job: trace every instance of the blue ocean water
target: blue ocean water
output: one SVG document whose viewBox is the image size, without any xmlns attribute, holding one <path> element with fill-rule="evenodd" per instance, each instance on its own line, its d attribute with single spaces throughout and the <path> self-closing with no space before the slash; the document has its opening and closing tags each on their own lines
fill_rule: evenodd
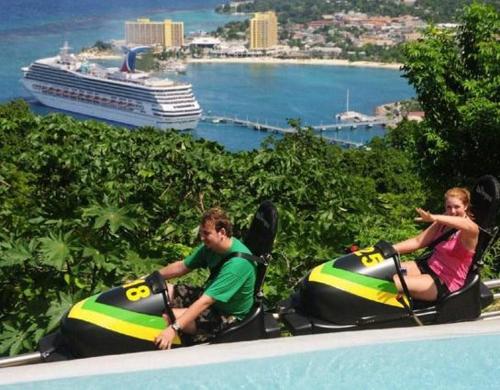
<svg viewBox="0 0 500 390">
<path fill-rule="evenodd" d="M 0 16 L 0 102 L 29 95 L 23 90 L 19 81 L 21 74 L 20 68 L 29 64 L 39 58 L 56 55 L 64 41 L 68 41 L 71 47 L 77 52 L 83 47 L 90 47 L 98 40 L 124 39 L 124 21 L 148 16 L 153 20 L 162 20 L 166 18 L 185 21 L 185 32 L 204 31 L 211 31 L 233 19 L 241 19 L 241 17 L 229 17 L 215 13 L 213 9 L 220 1 L 212 0 L 185 0 L 181 2 L 173 0 L 143 0 L 139 1 L 121 0 L 87 0 L 78 2 L 70 0 L 54 0 L 47 2 L 32 0 L 0 0 L 1 9 Z"/>
<path fill-rule="evenodd" d="M 335 123 L 335 114 L 346 110 L 346 92 L 349 88 L 350 103 L 348 108 L 371 115 L 376 106 L 412 96 L 412 91 L 397 71 L 384 69 L 306 65 L 230 64 L 191 64 L 183 79 L 192 83 L 196 94 L 206 113 L 232 117 L 237 117 L 271 125 L 287 126 L 287 119 L 300 119 L 303 125 L 320 125 Z M 245 128 L 232 126 L 201 123 L 195 131 L 197 135 L 220 142 L 232 150 L 240 150 L 241 138 L 246 139 L 245 148 L 256 148 L 268 134 Z M 351 141 L 364 142 L 376 135 L 383 135 L 385 130 L 381 128 L 369 128 L 359 127 L 354 130 L 348 129 L 337 131 L 332 130 L 324 132 L 325 137 L 333 137 Z M 250 139 L 248 134 L 253 134 Z"/>
<path fill-rule="evenodd" d="M 323 66 L 246 64 L 190 64 L 186 76 L 176 76 L 177 79 L 192 83 L 194 91 L 205 113 L 235 116 L 264 123 L 285 125 L 288 118 L 300 118 L 303 124 L 315 125 L 334 123 L 335 114 L 346 109 L 346 90 L 350 90 L 350 109 L 371 115 L 377 105 L 411 97 L 414 93 L 398 71 L 383 69 Z M 142 17 L 149 17 L 154 20 L 171 19 L 184 21 L 186 33 L 198 31 L 212 31 L 231 20 L 243 18 L 217 14 L 212 10 L 221 0 L 146 0 L 142 1 L 118 0 L 87 0 L 80 2 L 68 0 L 54 0 L 47 2 L 32 0 L 0 0 L 2 11 L 0 15 L 0 103 L 20 97 L 30 99 L 29 94 L 20 86 L 21 67 L 26 66 L 36 59 L 55 55 L 64 41 L 68 41 L 75 51 L 92 45 L 98 40 L 124 39 L 124 21 Z M 267 133 L 258 132 L 245 128 L 201 122 L 193 134 L 221 143 L 232 151 L 258 148 Z M 384 129 L 359 129 L 324 133 L 328 136 L 364 143 L 375 135 L 383 135 Z M 54 111 L 33 103 L 33 109 L 40 113 Z"/>
<path fill-rule="evenodd" d="M 257 359 L 188 367 L 84 377 L 25 383 L 5 386 L 5 390 L 30 389 L 111 389 L 126 383 L 128 389 L 308 389 L 498 389 L 499 368 L 498 363 L 498 351 L 500 347 L 500 334 L 481 336 L 413 341 L 343 348 Z"/>
</svg>

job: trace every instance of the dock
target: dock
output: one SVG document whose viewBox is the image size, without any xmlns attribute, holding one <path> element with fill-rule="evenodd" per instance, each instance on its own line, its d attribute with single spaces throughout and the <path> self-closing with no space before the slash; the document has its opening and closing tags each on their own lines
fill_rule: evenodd
<svg viewBox="0 0 500 390">
<path fill-rule="evenodd" d="M 368 120 L 343 122 L 339 122 L 332 124 L 319 125 L 311 126 L 313 129 L 321 131 L 347 129 L 345 128 L 355 129 L 359 127 L 366 127 L 370 128 L 374 126 L 378 126 L 387 127 L 385 126 L 396 124 L 398 120 L 391 120 L 386 118 L 380 117 L 373 117 L 373 119 Z"/>
<path fill-rule="evenodd" d="M 314 130 L 319 131 L 322 138 L 331 143 L 350 148 L 351 147 L 357 148 L 363 146 L 363 143 L 338 138 L 331 136 L 324 136 L 322 133 L 326 131 L 334 130 L 336 131 L 344 129 L 355 129 L 359 127 L 365 127 L 370 128 L 374 126 L 385 126 L 391 124 L 393 121 L 380 117 L 373 117 L 372 119 L 365 121 L 339 122 L 331 124 L 324 124 L 309 126 Z M 234 117 L 211 115 L 206 115 L 201 118 L 202 121 L 216 124 L 230 124 L 250 128 L 259 131 L 263 131 L 278 134 L 292 134 L 298 132 L 294 127 L 284 127 L 256 121 Z"/>
</svg>

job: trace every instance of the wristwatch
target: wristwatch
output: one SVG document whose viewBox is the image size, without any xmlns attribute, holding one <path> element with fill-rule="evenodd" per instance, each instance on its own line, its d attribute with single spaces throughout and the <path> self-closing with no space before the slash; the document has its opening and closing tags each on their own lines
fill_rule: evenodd
<svg viewBox="0 0 500 390">
<path fill-rule="evenodd" d="M 176 322 L 175 322 L 171 325 L 172 329 L 173 329 L 177 332 L 175 333 L 179 333 L 181 330 L 181 329 L 180 325 Z"/>
</svg>

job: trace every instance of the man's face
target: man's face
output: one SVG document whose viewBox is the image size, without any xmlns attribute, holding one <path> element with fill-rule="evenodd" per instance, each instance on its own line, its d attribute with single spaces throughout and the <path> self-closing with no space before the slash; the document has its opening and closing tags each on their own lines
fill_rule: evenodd
<svg viewBox="0 0 500 390">
<path fill-rule="evenodd" d="M 213 250 L 217 250 L 225 237 L 225 231 L 226 230 L 222 229 L 218 232 L 217 232 L 213 223 L 208 222 L 200 226 L 200 237 L 206 247 Z"/>
</svg>

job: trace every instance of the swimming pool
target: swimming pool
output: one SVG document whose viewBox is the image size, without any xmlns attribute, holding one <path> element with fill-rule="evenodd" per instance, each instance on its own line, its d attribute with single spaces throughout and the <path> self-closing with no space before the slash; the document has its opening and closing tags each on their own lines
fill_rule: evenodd
<svg viewBox="0 0 500 390">
<path fill-rule="evenodd" d="M 126 366 L 124 372 L 47 380 L 17 383 L 5 385 L 2 389 L 109 389 L 116 386 L 128 389 L 278 389 L 321 388 L 350 389 L 354 388 L 371 389 L 395 389 L 450 388 L 458 389 L 479 388 L 499 388 L 500 368 L 500 321 L 491 321 L 488 325 L 476 327 L 466 324 L 441 325 L 433 327 L 354 332 L 262 341 L 268 354 L 274 351 L 278 356 L 254 358 L 255 347 L 259 342 L 239 343 L 239 348 L 234 344 L 185 348 L 199 355 L 202 351 L 208 354 L 212 351 L 214 360 L 224 360 L 221 362 L 191 366 L 132 371 L 134 355 L 142 355 L 147 366 L 147 354 L 130 354 L 120 358 Z M 174 354 L 183 359 L 190 355 L 178 350 L 170 352 L 152 352 L 150 368 L 154 368 L 158 357 L 174 361 Z M 78 361 L 41 365 L 55 369 L 69 363 L 82 365 L 97 359 L 88 359 Z M 320 350 L 300 351 L 312 343 Z M 233 349 L 233 357 L 226 355 L 227 347 Z M 108 358 L 102 358 L 102 365 Z M 246 359 L 247 354 L 253 358 Z M 239 360 L 235 360 L 239 352 Z M 180 365 L 189 363 L 184 361 Z"/>
</svg>

